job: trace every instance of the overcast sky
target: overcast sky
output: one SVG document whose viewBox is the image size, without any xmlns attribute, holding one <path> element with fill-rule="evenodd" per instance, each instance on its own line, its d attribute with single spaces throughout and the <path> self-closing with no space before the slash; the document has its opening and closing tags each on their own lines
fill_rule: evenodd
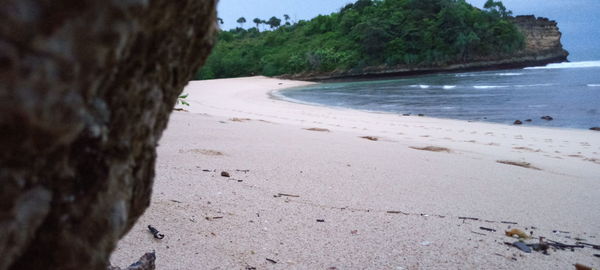
<svg viewBox="0 0 600 270">
<path fill-rule="evenodd" d="M 563 35 L 563 45 L 572 55 L 568 58 L 572 61 L 600 60 L 600 0 L 503 0 L 504 4 L 516 15 L 533 14 L 556 20 Z M 247 20 L 246 28 L 253 25 L 252 20 L 256 18 L 267 19 L 274 15 L 283 19 L 283 14 L 287 14 L 295 21 L 303 19 L 310 19 L 320 14 L 327 14 L 338 11 L 345 4 L 355 2 L 351 0 L 220 0 L 218 9 L 219 15 L 225 21 L 223 29 L 230 29 L 240 25 L 236 23 L 237 18 L 244 16 Z M 466 0 L 478 7 L 482 7 L 485 0 Z"/>
</svg>

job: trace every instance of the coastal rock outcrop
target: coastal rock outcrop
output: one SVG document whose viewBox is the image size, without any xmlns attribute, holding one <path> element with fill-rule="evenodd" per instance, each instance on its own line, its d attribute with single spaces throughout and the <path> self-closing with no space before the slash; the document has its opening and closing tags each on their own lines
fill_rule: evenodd
<svg viewBox="0 0 600 270">
<path fill-rule="evenodd" d="M 179 94 L 207 57 L 212 47 L 216 25 L 215 8 L 216 0 L 133 0 L 125 1 L 59 0 L 47 1 L 25 0 L 5 0 L 0 8 L 0 146 L 0 269 L 106 269 L 109 256 L 118 241 L 132 226 L 149 204 L 152 188 L 157 144 Z"/>
<path fill-rule="evenodd" d="M 534 61 L 539 61 L 539 64 L 541 64 L 566 61 L 569 54 L 565 49 L 564 51 L 561 41 L 562 33 L 560 32 L 556 21 L 549 20 L 548 18 L 541 17 L 537 18 L 533 15 L 527 15 L 523 16 L 516 16 L 513 21 L 523 34 L 525 38 L 525 47 L 519 54 L 524 58 L 533 58 Z"/>
<path fill-rule="evenodd" d="M 496 54 L 475 58 L 465 62 L 461 62 L 449 63 L 444 65 L 408 66 L 404 65 L 400 66 L 376 66 L 366 67 L 358 70 L 344 71 L 337 71 L 322 73 L 307 73 L 279 76 L 283 78 L 319 81 L 359 78 L 395 77 L 444 72 L 470 71 L 521 68 L 531 66 L 542 66 L 551 63 L 566 62 L 569 54 L 563 47 L 561 41 L 562 34 L 559 30 L 557 22 L 541 17 L 536 17 L 533 15 L 526 15 L 513 17 L 509 19 L 516 25 L 523 35 L 524 39 L 524 45 L 522 49 L 511 54 Z"/>
</svg>

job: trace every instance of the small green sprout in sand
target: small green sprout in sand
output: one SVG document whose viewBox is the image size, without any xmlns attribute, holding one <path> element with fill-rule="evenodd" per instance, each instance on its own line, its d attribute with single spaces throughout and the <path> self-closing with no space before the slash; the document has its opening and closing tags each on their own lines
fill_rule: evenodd
<svg viewBox="0 0 600 270">
<path fill-rule="evenodd" d="M 186 101 L 186 97 L 187 98 L 189 94 L 183 94 L 179 96 L 177 100 L 177 105 L 181 104 L 186 106 L 190 106 L 190 104 Z"/>
</svg>

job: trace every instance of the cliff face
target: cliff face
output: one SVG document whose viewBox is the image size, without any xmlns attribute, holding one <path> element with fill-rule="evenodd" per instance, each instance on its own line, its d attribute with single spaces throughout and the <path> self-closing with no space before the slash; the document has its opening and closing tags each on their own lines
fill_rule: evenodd
<svg viewBox="0 0 600 270">
<path fill-rule="evenodd" d="M 524 56 L 534 56 L 538 61 L 561 62 L 567 60 L 568 52 L 563 49 L 561 42 L 561 32 L 560 32 L 556 22 L 543 17 L 537 18 L 531 14 L 526 16 L 516 16 L 513 20 L 525 37 L 525 47 L 521 53 Z"/>
<path fill-rule="evenodd" d="M 443 66 L 399 66 L 393 67 L 385 66 L 367 67 L 358 72 L 354 71 L 336 71 L 328 73 L 319 73 L 287 75 L 281 77 L 293 79 L 321 81 L 330 80 L 365 79 L 383 77 L 393 77 L 443 72 L 448 72 L 498 69 L 521 68 L 531 66 L 540 66 L 548 64 L 567 61 L 569 53 L 563 49 L 561 41 L 561 34 L 556 22 L 543 17 L 537 18 L 531 14 L 524 16 L 517 16 L 511 19 L 520 30 L 524 37 L 525 44 L 523 49 L 510 55 L 493 55 L 486 57 L 475 59 L 468 62 L 454 63 Z"/>
<path fill-rule="evenodd" d="M 119 238 L 127 232 L 149 204 L 154 175 L 155 149 L 179 94 L 211 51 L 215 29 L 215 0 L 130 0 L 126 1 L 62 0 L 43 1 L 35 0 L 3 0 L 0 9 L 0 252 L 0 269 L 106 269 L 107 261 Z"/>
</svg>

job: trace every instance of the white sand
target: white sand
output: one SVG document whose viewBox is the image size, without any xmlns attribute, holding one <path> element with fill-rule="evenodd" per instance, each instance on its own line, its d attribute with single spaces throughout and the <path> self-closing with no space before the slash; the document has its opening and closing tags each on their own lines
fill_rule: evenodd
<svg viewBox="0 0 600 270">
<path fill-rule="evenodd" d="M 600 267 L 600 259 L 591 256 L 599 250 L 551 251 L 549 257 L 536 252 L 527 254 L 502 243 L 515 240 L 503 235 L 507 227 L 533 230 L 534 234 L 573 245 L 575 236 L 600 245 L 600 132 L 594 131 L 513 126 L 365 112 L 299 104 L 269 98 L 270 91 L 308 83 L 257 77 L 247 78 L 191 82 L 184 92 L 189 93 L 190 112 L 175 112 L 158 149 L 157 174 L 152 205 L 134 228 L 120 243 L 111 262 L 124 266 L 134 261 L 146 251 L 156 250 L 159 269 L 245 269 L 249 266 L 259 269 L 572 269 L 575 262 Z M 146 227 L 150 223 L 167 236 L 162 240 L 153 240 Z M 498 163 L 498 160 L 528 162 L 539 170 Z M 424 151 L 410 147 L 445 146 L 451 153 Z M 308 131 L 304 128 L 326 128 L 331 132 Z M 301 197 L 273 197 L 279 193 L 293 194 Z M 480 230 L 481 226 L 497 229 L 494 233 Z M 370 141 L 360 136 L 377 136 L 379 141 Z M 477 221 L 458 219 L 463 216 L 481 218 Z M 231 178 L 220 177 L 220 171 L 230 172 Z M 406 212 L 410 215 L 386 213 L 391 210 Z M 499 221 L 517 222 L 518 225 L 503 224 Z M 554 234 L 553 229 L 570 232 Z M 232 118 L 251 119 L 231 122 Z"/>
</svg>

